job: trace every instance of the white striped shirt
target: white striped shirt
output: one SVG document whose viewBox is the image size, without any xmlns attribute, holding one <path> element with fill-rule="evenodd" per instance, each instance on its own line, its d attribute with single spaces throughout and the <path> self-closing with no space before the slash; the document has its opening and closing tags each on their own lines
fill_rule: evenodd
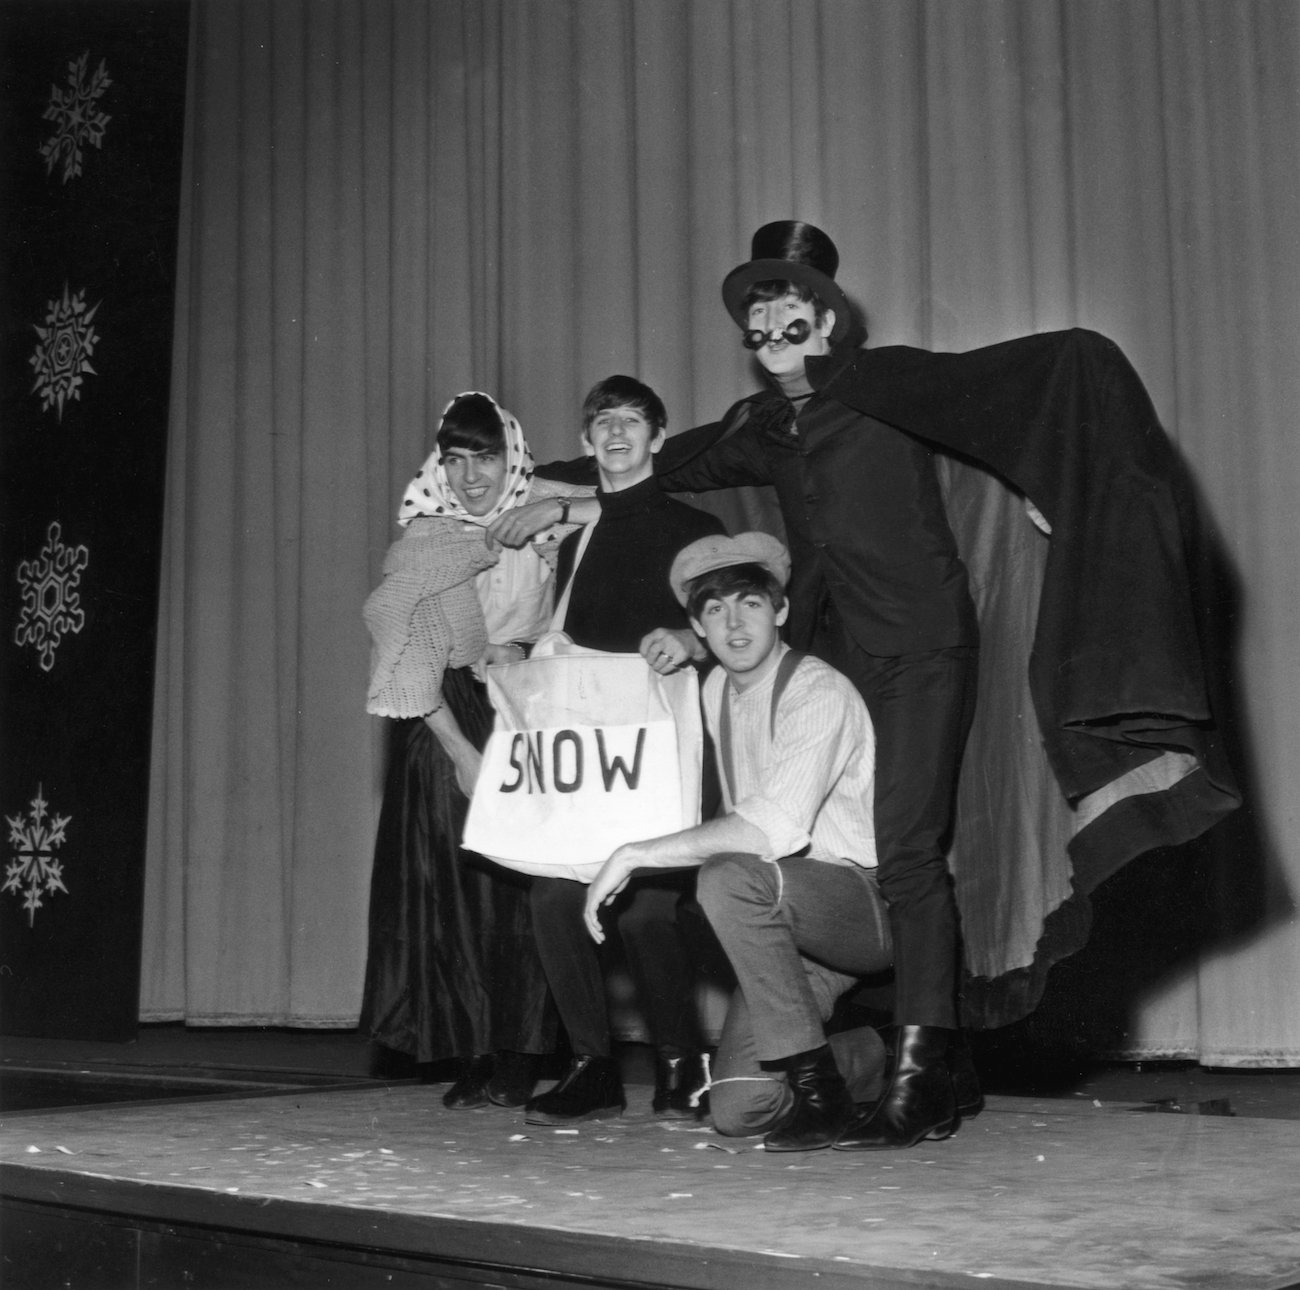
<svg viewBox="0 0 1300 1290">
<path fill-rule="evenodd" d="M 873 815 L 875 741 L 873 728 L 864 703 L 848 679 L 823 662 L 809 655 L 799 664 L 780 698 L 774 736 L 771 729 L 771 700 L 776 667 L 747 691 L 728 686 L 731 758 L 737 799 L 731 802 L 721 748 L 718 753 L 725 806 L 759 829 L 769 842 L 764 858 L 773 860 L 803 851 L 817 860 L 875 868 L 876 856 Z M 727 673 L 717 666 L 706 679 L 703 690 L 704 711 L 716 745 L 718 741 L 720 705 Z"/>
</svg>

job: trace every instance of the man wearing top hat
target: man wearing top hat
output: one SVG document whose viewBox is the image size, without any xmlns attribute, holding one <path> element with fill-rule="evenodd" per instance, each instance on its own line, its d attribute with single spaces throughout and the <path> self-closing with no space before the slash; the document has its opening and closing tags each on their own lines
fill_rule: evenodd
<svg viewBox="0 0 1300 1290">
<path fill-rule="evenodd" d="M 747 484 L 774 484 L 792 555 L 787 639 L 846 674 L 863 697 L 875 728 L 877 765 L 874 805 L 881 891 L 888 904 L 894 949 L 896 1031 L 891 1085 L 872 1116 L 847 1131 L 839 1146 L 906 1147 L 953 1124 L 957 1112 L 948 1062 L 957 1027 L 958 915 L 946 862 L 959 764 L 974 708 L 978 631 L 966 573 L 945 515 L 932 453 L 924 443 L 813 388 L 812 370 L 820 386 L 851 326 L 850 306 L 834 279 L 839 254 L 822 230 L 795 220 L 763 226 L 754 236 L 752 258 L 726 276 L 723 299 L 769 379 L 768 388 L 736 405 L 722 421 L 728 431 L 705 452 L 662 477 L 664 487 L 697 490 Z M 679 664 L 691 651 L 691 642 L 678 633 L 662 665 Z M 967 1116 L 979 1110 L 977 1091 L 963 1095 Z"/>
</svg>

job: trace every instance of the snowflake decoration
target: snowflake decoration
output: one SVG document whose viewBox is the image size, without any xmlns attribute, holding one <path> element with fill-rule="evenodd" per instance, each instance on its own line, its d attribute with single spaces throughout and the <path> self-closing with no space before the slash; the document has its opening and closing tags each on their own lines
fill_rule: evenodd
<svg viewBox="0 0 1300 1290">
<path fill-rule="evenodd" d="M 88 81 L 86 75 L 89 51 L 68 63 L 67 89 L 61 90 L 52 84 L 49 104 L 43 114 L 43 119 L 56 122 L 55 133 L 38 149 L 46 162 L 48 176 L 61 157 L 63 164 L 63 183 L 82 174 L 83 144 L 101 148 L 106 125 L 111 118 L 98 110 L 97 101 L 112 82 L 107 74 L 104 59 Z"/>
<path fill-rule="evenodd" d="M 11 891 L 21 898 L 28 915 L 29 926 L 33 926 L 36 911 L 44 904 L 43 897 L 58 891 L 68 894 L 63 879 L 62 861 L 52 853 L 66 841 L 66 829 L 71 816 L 47 816 L 47 803 L 43 797 L 43 786 L 38 785 L 37 795 L 32 799 L 28 816 L 7 816 L 10 845 L 17 849 L 16 855 L 7 865 L 2 891 Z"/>
<path fill-rule="evenodd" d="M 17 645 L 31 644 L 39 650 L 41 667 L 48 672 L 54 665 L 56 651 L 65 633 L 79 633 L 85 621 L 77 590 L 81 573 L 87 566 L 89 557 L 87 546 L 69 547 L 61 542 L 61 526 L 53 521 L 47 529 L 47 540 L 37 560 L 19 562 L 17 578 L 22 586 L 23 605 L 14 638 Z"/>
<path fill-rule="evenodd" d="M 43 412 L 56 402 L 60 422 L 65 401 L 79 398 L 84 373 L 97 374 L 89 360 L 100 337 L 91 325 L 101 301 L 87 310 L 84 290 L 72 295 L 66 282 L 63 299 L 49 301 L 44 327 L 32 324 L 40 340 L 29 361 L 37 373 L 32 392 L 41 394 Z"/>
</svg>

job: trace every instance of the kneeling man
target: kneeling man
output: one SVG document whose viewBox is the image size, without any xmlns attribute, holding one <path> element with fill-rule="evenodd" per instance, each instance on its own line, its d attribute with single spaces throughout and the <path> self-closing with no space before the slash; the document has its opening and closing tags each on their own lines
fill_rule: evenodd
<svg viewBox="0 0 1300 1290">
<path fill-rule="evenodd" d="M 717 750 L 726 813 L 686 831 L 624 845 L 610 857 L 589 887 L 583 916 L 594 940 L 604 941 L 600 913 L 636 872 L 699 866 L 697 897 L 732 964 L 739 985 L 727 1013 L 709 1095 L 714 1126 L 728 1135 L 764 1134 L 767 1150 L 794 1151 L 829 1147 L 855 1117 L 855 1101 L 868 1099 L 884 1065 L 883 1045 L 870 1028 L 827 1039 L 824 1027 L 839 997 L 862 976 L 883 971 L 892 962 L 888 914 L 876 884 L 873 822 L 874 736 L 867 711 L 853 684 L 821 660 L 791 652 L 778 638 L 788 610 L 784 592 L 790 560 L 782 544 L 765 533 L 701 538 L 678 553 L 669 575 L 675 595 L 688 611 L 692 626 L 720 663 L 704 682 L 704 709 Z"/>
</svg>

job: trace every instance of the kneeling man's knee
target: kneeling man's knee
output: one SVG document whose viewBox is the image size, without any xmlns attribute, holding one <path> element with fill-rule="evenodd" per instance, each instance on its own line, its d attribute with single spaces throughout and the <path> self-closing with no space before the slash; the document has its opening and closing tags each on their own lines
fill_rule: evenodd
<svg viewBox="0 0 1300 1290">
<path fill-rule="evenodd" d="M 743 853 L 722 853 L 711 857 L 705 861 L 699 872 L 697 882 L 697 900 L 710 918 L 735 901 L 770 901 L 777 892 L 773 881 L 777 867 L 753 854 Z"/>
<path fill-rule="evenodd" d="M 743 1077 L 712 1084 L 709 1090 L 709 1111 L 716 1131 L 725 1136 L 745 1137 L 766 1133 L 776 1126 L 785 1116 L 793 1096 L 784 1078 Z"/>
</svg>

